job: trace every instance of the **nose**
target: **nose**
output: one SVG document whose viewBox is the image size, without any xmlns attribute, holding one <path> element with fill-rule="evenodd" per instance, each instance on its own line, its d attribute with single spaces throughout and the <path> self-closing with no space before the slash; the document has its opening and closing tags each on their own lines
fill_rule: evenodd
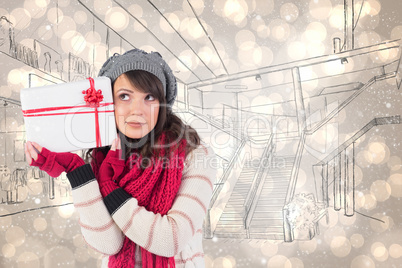
<svg viewBox="0 0 402 268">
<path fill-rule="evenodd" d="M 139 98 L 135 98 L 131 103 L 131 114 L 134 115 L 142 115 L 144 110 L 144 102 Z"/>
</svg>

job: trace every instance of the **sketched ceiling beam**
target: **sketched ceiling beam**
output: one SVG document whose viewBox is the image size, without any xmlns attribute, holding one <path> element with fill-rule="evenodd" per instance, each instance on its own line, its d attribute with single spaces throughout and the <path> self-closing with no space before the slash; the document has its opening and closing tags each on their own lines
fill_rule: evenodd
<svg viewBox="0 0 402 268">
<path fill-rule="evenodd" d="M 227 77 L 220 77 L 207 80 L 200 82 L 194 82 L 187 84 L 188 88 L 201 87 L 209 85 L 212 85 L 224 82 L 228 82 L 245 78 L 259 74 L 260 75 L 272 73 L 276 72 L 281 71 L 289 70 L 295 67 L 301 68 L 304 67 L 309 67 L 326 63 L 340 60 L 343 58 L 352 58 L 373 53 L 380 51 L 392 49 L 397 49 L 399 53 L 401 39 L 395 39 L 397 40 L 385 41 L 377 44 L 359 48 L 356 48 L 350 51 L 346 51 L 333 54 L 324 55 L 301 60 L 294 61 L 263 67 L 253 70 L 249 70 L 231 74 Z M 376 68 L 388 65 L 389 63 L 379 65 L 373 68 Z"/>
<path fill-rule="evenodd" d="M 215 77 L 216 78 L 217 76 L 200 57 L 198 54 L 192 47 L 183 37 L 175 28 L 170 22 L 156 6 L 149 0 L 147 0 L 149 4 L 151 4 L 159 13 L 165 20 L 169 25 L 183 41 L 192 51 L 204 65 Z"/>
<path fill-rule="evenodd" d="M 136 48 L 136 46 L 135 46 L 130 42 L 118 33 L 112 28 L 108 25 L 100 18 L 91 10 L 83 3 L 82 4 L 81 0 L 78 0 L 79 3 L 89 12 L 97 19 L 109 29 L 112 31 L 122 39 L 129 44 L 134 48 Z"/>
<path fill-rule="evenodd" d="M 189 0 L 187 0 L 187 2 L 189 5 L 192 11 L 198 22 L 202 28 L 205 34 L 208 38 L 214 49 L 220 60 L 222 65 L 225 70 L 226 74 L 229 75 L 228 71 L 217 49 L 215 45 L 210 36 L 201 22 L 199 17 L 195 11 L 195 10 L 191 4 Z"/>
<path fill-rule="evenodd" d="M 122 5 L 118 2 L 116 0 L 112 0 L 118 5 L 125 11 L 134 19 L 147 30 L 148 34 L 149 33 L 163 46 L 179 61 L 200 81 L 202 81 L 202 79 L 195 74 L 194 71 L 189 68 L 182 60 L 165 45 L 152 31 L 148 28 L 138 19 Z"/>
</svg>

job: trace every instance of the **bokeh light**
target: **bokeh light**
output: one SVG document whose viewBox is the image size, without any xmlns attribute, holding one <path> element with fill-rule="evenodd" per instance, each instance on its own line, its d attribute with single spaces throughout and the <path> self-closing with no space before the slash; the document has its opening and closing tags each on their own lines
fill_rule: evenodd
<svg viewBox="0 0 402 268">
<path fill-rule="evenodd" d="M 365 255 L 359 255 L 352 260 L 350 268 L 363 268 L 361 267 L 370 268 L 375 268 L 376 266 L 373 260 L 369 257 Z"/>
<path fill-rule="evenodd" d="M 21 246 L 25 241 L 26 235 L 24 229 L 18 226 L 12 226 L 6 230 L 6 234 L 5 235 L 6 241 L 16 247 Z"/>
<path fill-rule="evenodd" d="M 289 44 L 288 43 L 288 47 L 287 51 L 289 56 L 292 60 L 299 60 L 303 59 L 306 55 L 306 45 L 302 42 L 298 41 L 294 41 Z"/>
<path fill-rule="evenodd" d="M 40 266 L 40 262 L 39 258 L 35 253 L 31 252 L 23 251 L 19 256 L 16 262 L 18 268 L 39 268 Z"/>
<path fill-rule="evenodd" d="M 66 39 L 71 38 L 76 34 L 78 33 L 76 30 L 76 24 L 74 20 L 70 17 L 68 16 L 64 16 L 63 19 L 57 26 L 53 27 L 53 31 L 54 30 L 56 35 L 62 39 Z M 67 53 L 70 51 L 66 52 Z"/>
<path fill-rule="evenodd" d="M 24 78 L 22 72 L 18 69 L 12 69 L 8 74 L 7 78 L 9 83 L 16 85 L 20 84 Z"/>
<path fill-rule="evenodd" d="M 387 162 L 387 164 L 388 168 L 392 171 L 397 171 L 402 168 L 402 162 L 400 157 L 396 156 L 391 156 Z"/>
<path fill-rule="evenodd" d="M 388 230 L 393 227 L 394 223 L 393 219 L 391 217 L 384 215 L 381 213 L 375 213 L 372 217 L 379 220 L 371 220 L 370 223 L 371 228 L 374 232 L 378 233 L 382 233 L 387 230 Z"/>
<path fill-rule="evenodd" d="M 278 251 L 278 245 L 274 243 L 268 241 L 262 245 L 260 249 L 263 255 L 269 257 L 274 256 Z"/>
<path fill-rule="evenodd" d="M 95 12 L 101 15 L 105 15 L 111 8 L 113 5 L 111 0 L 94 0 L 94 8 Z"/>
<path fill-rule="evenodd" d="M 37 5 L 35 1 L 30 0 L 26 0 L 25 2 L 24 0 L 24 6 L 25 10 L 29 11 L 29 12 L 31 15 L 31 17 L 36 19 L 40 18 L 44 15 L 45 15 L 47 10 L 47 6 L 43 7 Z"/>
<path fill-rule="evenodd" d="M 68 248 L 64 246 L 55 246 L 47 251 L 45 254 L 43 259 L 44 267 L 59 267 L 74 268 L 75 266 L 75 258 L 73 252 Z"/>
<path fill-rule="evenodd" d="M 86 23 L 88 19 L 87 14 L 87 13 L 81 10 L 79 10 L 74 13 L 74 20 L 77 24 L 81 24 L 81 25 Z"/>
<path fill-rule="evenodd" d="M 391 40 L 394 40 L 402 38 L 402 25 L 397 25 L 399 26 L 395 26 L 391 31 Z"/>
<path fill-rule="evenodd" d="M 60 206 L 58 209 L 58 214 L 63 218 L 70 218 L 73 214 L 75 210 L 73 203 L 68 205 Z"/>
<path fill-rule="evenodd" d="M 54 8 L 50 8 L 47 13 L 47 18 L 50 23 L 55 25 L 62 22 L 64 17 L 64 15 L 63 11 L 59 8 L 53 7 Z"/>
<path fill-rule="evenodd" d="M 270 21 L 269 25 L 268 25 L 270 33 L 269 38 L 270 38 L 275 41 L 280 42 L 282 42 L 287 41 L 290 35 L 290 27 L 288 23 L 281 19 L 275 19 L 271 21 Z"/>
<path fill-rule="evenodd" d="M 114 30 L 118 31 L 122 31 L 126 29 L 129 23 L 129 18 L 127 12 L 120 7 L 113 7 L 106 12 L 105 16 L 105 20 L 107 24 L 111 26 Z"/>
<path fill-rule="evenodd" d="M 31 23 L 31 15 L 26 8 L 16 8 L 16 9 L 12 10 L 10 14 L 10 21 L 12 22 L 15 29 L 22 30 L 28 27 Z"/>
<path fill-rule="evenodd" d="M 363 235 L 356 233 L 357 234 L 353 234 L 350 239 L 351 246 L 355 248 L 361 248 L 364 244 L 365 239 L 364 239 Z"/>
<path fill-rule="evenodd" d="M 333 8 L 329 18 L 329 22 L 332 27 L 336 29 L 343 29 L 344 21 L 344 10 L 342 5 L 338 5 Z"/>
<path fill-rule="evenodd" d="M 355 38 L 355 45 L 358 47 L 366 47 L 372 45 L 374 45 L 380 43 L 382 39 L 381 38 L 379 34 L 373 31 L 366 31 L 362 33 L 358 35 L 357 34 L 357 38 Z M 376 62 L 379 62 L 378 56 L 377 55 L 373 53 L 374 56 L 370 56 L 372 57 L 370 58 Z"/>
<path fill-rule="evenodd" d="M 290 23 L 295 21 L 299 16 L 299 10 L 297 6 L 293 3 L 286 3 L 282 5 L 280 9 L 280 14 L 282 19 Z"/>
<path fill-rule="evenodd" d="M 303 251 L 305 253 L 310 254 L 314 253 L 317 249 L 317 240 L 315 239 L 311 239 L 313 240 L 304 241 L 300 241 L 299 240 L 298 245 L 301 251 Z"/>
<path fill-rule="evenodd" d="M 334 255 L 341 258 L 348 256 L 351 250 L 351 245 L 350 240 L 343 236 L 335 236 L 332 240 L 330 246 L 331 246 L 331 250 Z"/>
<path fill-rule="evenodd" d="M 397 259 L 401 257 L 402 257 L 402 246 L 399 244 L 392 244 L 391 246 L 390 244 L 389 251 L 389 255 L 393 258 Z"/>
<path fill-rule="evenodd" d="M 247 19 L 247 15 L 249 11 L 247 2 L 243 0 L 226 0 L 226 1 L 223 7 L 223 16 L 227 18 L 229 22 L 231 22 L 236 25 L 242 25 L 243 22 Z"/>
<path fill-rule="evenodd" d="M 384 244 L 380 242 L 376 242 L 372 244 L 371 248 L 371 252 L 375 259 L 382 262 L 388 259 L 388 251 L 384 245 Z"/>
<path fill-rule="evenodd" d="M 391 194 L 391 187 L 386 181 L 382 180 L 375 180 L 371 185 L 370 189 L 371 193 L 375 196 L 376 200 L 382 202 L 387 201 Z"/>
<path fill-rule="evenodd" d="M 309 11 L 313 18 L 320 20 L 323 20 L 329 17 L 331 13 L 332 9 L 332 4 L 330 0 L 319 0 L 321 1 L 314 0 L 310 0 L 309 5 Z"/>
<path fill-rule="evenodd" d="M 39 217 L 35 219 L 33 223 L 33 227 L 34 227 L 36 231 L 41 232 L 47 229 L 47 222 L 45 218 Z"/>
<path fill-rule="evenodd" d="M 16 249 L 14 245 L 9 243 L 2 245 L 2 255 L 6 258 L 11 258 L 15 255 L 16 251 Z"/>
<path fill-rule="evenodd" d="M 268 262 L 267 265 L 268 268 L 277 267 L 287 268 L 291 268 L 292 267 L 292 263 L 291 262 L 286 256 L 282 255 L 276 255 L 272 257 L 271 257 Z"/>
<path fill-rule="evenodd" d="M 398 198 L 402 197 L 402 174 L 400 173 L 395 173 L 390 176 L 387 181 L 391 188 L 391 195 L 396 198 Z"/>
</svg>

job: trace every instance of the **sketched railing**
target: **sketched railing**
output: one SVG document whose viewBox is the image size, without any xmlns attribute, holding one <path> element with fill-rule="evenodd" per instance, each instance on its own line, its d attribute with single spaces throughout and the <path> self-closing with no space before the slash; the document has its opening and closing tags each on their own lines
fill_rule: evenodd
<svg viewBox="0 0 402 268">
<path fill-rule="evenodd" d="M 14 41 L 11 45 L 10 52 L 10 56 L 25 63 L 26 64 L 34 68 L 39 68 L 37 52 L 26 46 L 19 43 L 14 43 Z"/>
<path fill-rule="evenodd" d="M 329 207 L 328 184 L 329 179 L 334 180 L 334 187 L 333 191 L 334 197 L 334 209 L 339 210 L 343 207 L 346 216 L 354 216 L 355 200 L 354 192 L 355 184 L 355 176 L 354 172 L 355 164 L 355 142 L 358 139 L 372 128 L 380 125 L 397 124 L 401 124 L 400 115 L 387 117 L 375 118 L 372 120 L 345 142 L 320 162 L 313 166 L 315 172 L 316 172 L 320 175 L 316 177 L 317 193 L 321 200 L 318 200 L 324 203 L 325 207 Z"/>
<path fill-rule="evenodd" d="M 237 130 L 233 129 L 230 131 L 222 126 L 222 124 L 214 119 L 210 118 L 203 114 L 198 112 L 191 109 L 188 109 L 187 112 L 195 116 L 214 127 L 222 131 L 223 132 L 228 134 L 238 139 L 238 140 L 242 140 L 241 134 L 238 133 Z"/>
<path fill-rule="evenodd" d="M 211 210 L 211 209 L 216 201 L 221 191 L 223 186 L 227 180 L 233 168 L 235 163 L 239 160 L 240 153 L 244 147 L 247 141 L 245 138 L 244 140 L 242 140 L 230 161 L 229 162 L 224 172 L 215 185 L 213 192 L 206 215 L 205 223 L 204 228 L 204 237 L 207 238 L 212 238 L 213 234 L 210 214 Z"/>
<path fill-rule="evenodd" d="M 329 122 L 332 118 L 336 116 L 339 112 L 359 95 L 367 89 L 373 84 L 378 81 L 391 78 L 396 76 L 396 72 L 394 70 L 393 72 L 385 73 L 375 76 L 372 78 L 359 89 L 355 91 L 352 95 L 343 102 L 335 109 L 316 125 L 312 128 L 310 129 L 306 129 L 306 134 L 310 135 L 319 129 L 324 125 Z M 383 72 L 385 72 L 385 69 L 386 65 L 382 65 Z M 395 61 L 387 65 L 390 65 L 396 62 L 397 61 Z"/>
<path fill-rule="evenodd" d="M 261 157 L 262 160 L 259 165 L 257 172 L 256 172 L 251 186 L 247 196 L 244 203 L 243 217 L 244 227 L 248 231 L 252 216 L 253 213 L 251 213 L 254 209 L 256 205 L 258 198 L 258 192 L 261 192 L 262 184 L 261 182 L 266 171 L 272 166 L 273 153 L 274 147 L 273 140 L 274 134 L 271 134 L 269 138 L 266 146 Z"/>
<path fill-rule="evenodd" d="M 285 242 L 289 242 L 293 241 L 293 237 L 290 223 L 288 219 L 289 212 L 288 205 L 290 203 L 294 196 L 297 181 L 297 177 L 304 148 L 306 133 L 302 132 L 299 142 L 294 163 L 292 168 L 290 180 L 283 209 L 283 220 L 284 236 L 284 240 Z"/>
</svg>

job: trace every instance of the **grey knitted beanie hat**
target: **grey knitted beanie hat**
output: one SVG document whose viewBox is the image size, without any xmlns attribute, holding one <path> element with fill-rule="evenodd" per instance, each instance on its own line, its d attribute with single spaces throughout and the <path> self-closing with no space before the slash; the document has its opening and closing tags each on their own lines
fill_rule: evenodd
<svg viewBox="0 0 402 268">
<path fill-rule="evenodd" d="M 103 64 L 98 76 L 105 76 L 110 78 L 113 83 L 122 73 L 134 70 L 141 70 L 146 71 L 156 76 L 162 83 L 164 89 L 167 105 L 172 106 L 177 94 L 177 88 L 176 79 L 171 69 L 158 52 L 154 52 L 148 53 L 139 49 L 133 49 L 121 54 L 116 53 Z"/>
</svg>

